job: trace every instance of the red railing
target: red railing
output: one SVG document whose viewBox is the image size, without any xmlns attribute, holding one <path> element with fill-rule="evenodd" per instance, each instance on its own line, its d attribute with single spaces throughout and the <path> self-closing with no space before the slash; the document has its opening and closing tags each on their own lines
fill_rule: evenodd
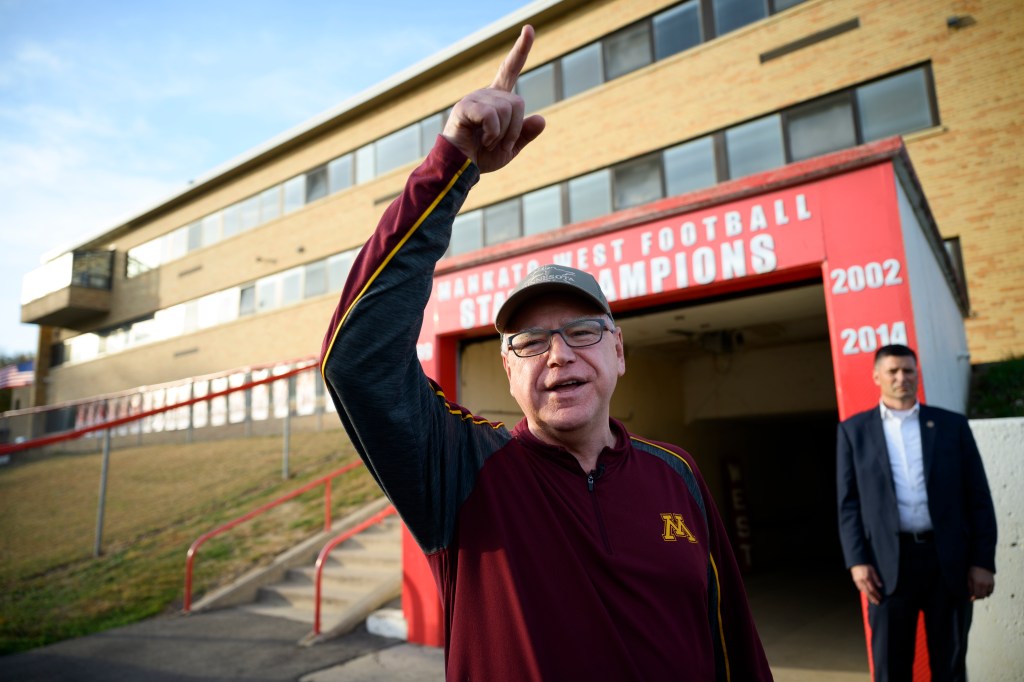
<svg viewBox="0 0 1024 682">
<path fill-rule="evenodd" d="M 314 621 L 313 628 L 313 635 L 317 636 L 321 634 L 322 574 L 324 565 L 329 554 L 336 546 L 350 539 L 359 533 L 375 524 L 382 522 L 388 516 L 397 514 L 397 510 L 393 506 L 389 506 L 351 529 L 329 541 L 320 552 L 316 560 L 315 567 Z"/>
<path fill-rule="evenodd" d="M 333 479 L 362 465 L 362 461 L 356 461 L 311 482 L 283 496 L 265 504 L 254 510 L 202 535 L 193 542 L 187 553 L 183 612 L 190 613 L 192 598 L 192 581 L 195 556 L 200 546 L 210 539 L 227 531 L 246 521 L 302 494 L 320 485 L 324 485 L 324 530 L 329 532 L 331 525 L 331 484 Z"/>
</svg>

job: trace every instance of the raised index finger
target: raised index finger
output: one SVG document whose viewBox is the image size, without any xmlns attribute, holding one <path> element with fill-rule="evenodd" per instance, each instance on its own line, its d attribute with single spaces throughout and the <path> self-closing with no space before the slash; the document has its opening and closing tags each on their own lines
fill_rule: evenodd
<svg viewBox="0 0 1024 682">
<path fill-rule="evenodd" d="M 534 31 L 531 25 L 525 25 L 522 30 L 516 42 L 501 64 L 491 85 L 492 88 L 503 90 L 507 92 L 512 92 L 529 54 L 534 38 Z"/>
</svg>

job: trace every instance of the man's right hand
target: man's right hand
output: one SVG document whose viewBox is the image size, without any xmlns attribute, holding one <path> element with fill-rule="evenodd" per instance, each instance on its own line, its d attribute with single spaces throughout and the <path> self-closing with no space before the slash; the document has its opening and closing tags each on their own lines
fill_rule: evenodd
<svg viewBox="0 0 1024 682">
<path fill-rule="evenodd" d="M 522 98 L 513 92 L 517 80 L 525 64 L 534 39 L 534 32 L 532 26 L 524 26 L 515 44 L 500 66 L 491 86 L 469 94 L 456 104 L 442 132 L 443 136 L 474 162 L 482 173 L 498 170 L 508 164 L 523 148 L 543 131 L 545 124 L 544 118 L 536 114 L 524 119 L 524 103 Z"/>
<path fill-rule="evenodd" d="M 853 581 L 860 592 L 865 593 L 869 602 L 874 605 L 878 605 L 881 601 L 883 585 L 874 567 L 869 564 L 853 565 L 850 570 Z"/>
</svg>

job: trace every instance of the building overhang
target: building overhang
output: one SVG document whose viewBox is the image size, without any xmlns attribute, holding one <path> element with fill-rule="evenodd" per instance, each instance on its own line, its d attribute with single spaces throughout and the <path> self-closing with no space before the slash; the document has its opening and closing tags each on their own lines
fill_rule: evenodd
<svg viewBox="0 0 1024 682">
<path fill-rule="evenodd" d="M 897 136 L 838 151 L 712 186 L 706 189 L 671 197 L 574 225 L 557 231 L 539 234 L 488 247 L 441 261 L 435 270 L 435 278 L 548 248 L 563 246 L 652 221 L 697 211 L 811 183 L 879 164 L 890 164 L 907 193 L 926 239 L 963 315 L 969 315 L 968 297 L 963 281 L 943 245 L 943 239 L 925 196 L 902 139 Z"/>
<path fill-rule="evenodd" d="M 111 292 L 107 289 L 99 289 L 74 285 L 70 285 L 22 305 L 21 318 L 22 323 L 35 324 L 84 331 L 93 326 L 97 319 L 109 313 Z"/>
</svg>

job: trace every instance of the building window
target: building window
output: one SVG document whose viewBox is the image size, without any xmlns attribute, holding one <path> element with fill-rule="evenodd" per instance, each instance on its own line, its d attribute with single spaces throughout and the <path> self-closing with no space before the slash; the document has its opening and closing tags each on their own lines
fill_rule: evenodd
<svg viewBox="0 0 1024 682">
<path fill-rule="evenodd" d="M 246 231 L 252 229 L 260 224 L 260 196 L 256 195 L 241 202 L 241 230 Z"/>
<path fill-rule="evenodd" d="M 289 214 L 301 208 L 305 205 L 306 184 L 306 179 L 305 175 L 300 175 L 286 181 L 283 186 L 284 194 L 284 214 Z"/>
<path fill-rule="evenodd" d="M 441 112 L 422 120 L 419 124 L 420 132 L 419 136 L 420 140 L 420 156 L 425 156 L 433 146 L 437 137 L 442 133 L 445 118 Z"/>
<path fill-rule="evenodd" d="M 240 289 L 239 296 L 239 316 L 246 316 L 256 313 L 256 306 L 255 285 L 248 285 Z"/>
<path fill-rule="evenodd" d="M 371 180 L 376 176 L 374 159 L 375 157 L 374 146 L 371 144 L 360 148 L 355 153 L 356 166 L 355 171 L 356 183 L 359 184 L 367 182 Z"/>
<path fill-rule="evenodd" d="M 302 266 L 281 273 L 280 278 L 280 305 L 283 306 L 292 304 L 302 300 L 303 294 L 303 284 L 302 280 L 303 270 Z"/>
<path fill-rule="evenodd" d="M 487 207 L 483 211 L 483 218 L 485 234 L 485 244 L 490 245 L 505 242 L 519 237 L 521 233 L 520 220 L 520 202 L 518 198 Z"/>
<path fill-rule="evenodd" d="M 322 166 L 306 173 L 305 203 L 309 204 L 328 195 L 328 172 L 326 166 Z"/>
<path fill-rule="evenodd" d="M 241 205 L 237 203 L 226 207 L 222 214 L 222 218 L 223 238 L 227 238 L 233 236 L 241 231 Z"/>
<path fill-rule="evenodd" d="M 122 327 L 110 331 L 108 334 L 104 335 L 104 353 L 115 353 L 123 351 L 127 347 L 128 337 L 128 331 L 126 327 Z"/>
<path fill-rule="evenodd" d="M 279 284 L 280 278 L 276 275 L 258 280 L 256 286 L 256 306 L 257 312 L 264 312 L 278 307 L 279 295 Z"/>
<path fill-rule="evenodd" d="M 190 226 L 185 226 L 174 231 L 167 235 L 164 245 L 164 255 L 162 261 L 166 263 L 182 257 L 186 255 L 188 251 L 188 245 Z"/>
<path fill-rule="evenodd" d="M 654 16 L 653 21 L 653 31 L 655 59 L 660 60 L 700 44 L 702 40 L 701 27 L 700 6 L 698 0 L 692 0 Z"/>
<path fill-rule="evenodd" d="M 163 310 L 156 311 L 153 317 L 153 336 L 158 339 L 165 339 L 180 335 L 185 331 L 186 307 L 183 303 Z M 137 342 L 132 335 L 134 331 L 135 323 L 128 327 L 129 336 L 128 345 L 131 346 Z"/>
<path fill-rule="evenodd" d="M 575 223 L 606 215 L 611 212 L 610 172 L 607 168 L 570 180 L 568 184 L 570 222 Z"/>
<path fill-rule="evenodd" d="M 69 352 L 65 352 L 66 344 L 64 343 L 51 344 L 50 351 L 50 366 L 55 367 L 64 364 L 65 360 L 70 354 Z"/>
<path fill-rule="evenodd" d="M 353 185 L 353 158 L 351 154 L 347 154 L 332 161 L 328 164 L 328 169 L 330 192 L 333 193 L 346 189 Z"/>
<path fill-rule="evenodd" d="M 773 13 L 777 13 L 806 1 L 807 0 L 771 0 L 772 4 Z"/>
<path fill-rule="evenodd" d="M 473 211 L 468 213 L 458 215 L 454 220 L 452 228 L 452 235 L 448 251 L 448 255 L 452 256 L 480 249 L 483 245 L 482 222 L 482 211 Z"/>
<path fill-rule="evenodd" d="M 726 130 L 725 135 L 730 178 L 737 178 L 785 165 L 785 159 L 780 118 L 777 113 Z"/>
<path fill-rule="evenodd" d="M 718 180 L 715 159 L 714 138 L 707 136 L 666 149 L 663 155 L 667 196 L 675 196 L 714 185 Z"/>
<path fill-rule="evenodd" d="M 260 222 L 264 223 L 277 218 L 281 215 L 281 203 L 282 189 L 279 184 L 264 191 L 260 195 Z"/>
<path fill-rule="evenodd" d="M 161 263 L 160 259 L 162 246 L 161 240 L 152 240 L 137 247 L 128 250 L 126 261 L 126 276 L 130 278 L 138 276 L 150 270 L 157 268 Z"/>
<path fill-rule="evenodd" d="M 67 342 L 69 359 L 73 362 L 79 362 L 93 359 L 99 355 L 99 338 L 96 334 L 88 333 L 71 338 Z"/>
<path fill-rule="evenodd" d="M 202 224 L 198 221 L 187 226 L 187 253 L 198 249 L 202 247 Z"/>
<path fill-rule="evenodd" d="M 604 41 L 607 68 L 606 79 L 611 80 L 622 76 L 650 64 L 652 60 L 650 26 L 649 22 L 641 22 L 607 37 Z"/>
<path fill-rule="evenodd" d="M 954 278 L 963 296 L 966 309 L 970 309 L 969 300 L 969 295 L 960 239 L 960 237 L 943 238 L 943 246 L 950 260 L 953 272 Z"/>
<path fill-rule="evenodd" d="M 420 156 L 419 125 L 412 125 L 398 131 L 378 140 L 375 144 L 376 156 L 376 174 L 379 175 L 417 160 Z"/>
<path fill-rule="evenodd" d="M 712 0 L 712 9 L 716 34 L 720 36 L 767 17 L 767 0 Z"/>
<path fill-rule="evenodd" d="M 309 298 L 321 295 L 328 292 L 327 275 L 327 264 L 326 260 L 320 260 L 305 265 L 304 290 L 304 298 Z"/>
<path fill-rule="evenodd" d="M 601 49 L 601 43 L 595 43 L 563 57 L 561 61 L 563 98 L 568 98 L 597 86 L 604 82 Z"/>
<path fill-rule="evenodd" d="M 536 234 L 556 229 L 563 225 L 562 190 L 560 184 L 534 191 L 523 196 L 523 233 L 527 235 Z"/>
<path fill-rule="evenodd" d="M 236 319 L 239 313 L 238 307 L 236 303 L 238 299 L 238 289 L 233 288 L 217 292 L 200 298 L 197 303 L 197 325 L 200 329 L 212 327 Z"/>
<path fill-rule="evenodd" d="M 786 113 L 787 128 L 791 161 L 797 161 L 857 145 L 853 110 L 849 96 L 843 93 L 841 96 L 827 98 L 794 108 Z"/>
<path fill-rule="evenodd" d="M 183 314 L 181 318 L 182 324 L 180 334 L 195 332 L 198 327 L 198 302 L 195 300 L 180 305 Z M 131 330 L 136 336 L 132 345 L 138 345 L 159 338 L 156 332 L 158 327 L 150 321 L 133 324 Z"/>
<path fill-rule="evenodd" d="M 549 63 L 520 76 L 516 86 L 518 94 L 524 99 L 526 112 L 528 114 L 544 108 L 556 102 L 557 96 L 555 72 L 554 63 Z"/>
<path fill-rule="evenodd" d="M 355 258 L 358 253 L 358 249 L 354 249 L 332 256 L 327 259 L 327 274 L 329 291 L 334 292 L 341 291 L 347 278 L 352 265 Z"/>
<path fill-rule="evenodd" d="M 201 219 L 202 231 L 202 246 L 209 246 L 218 242 L 221 240 L 221 212 L 217 212 Z"/>
<path fill-rule="evenodd" d="M 659 155 L 653 155 L 618 165 L 614 169 L 614 210 L 619 210 L 651 202 L 664 197 L 661 170 L 661 160 Z"/>
<path fill-rule="evenodd" d="M 908 133 L 935 125 L 935 117 L 933 113 L 930 82 L 925 68 L 919 68 L 859 87 L 856 92 L 863 141 L 868 142 L 893 135 Z"/>
</svg>

